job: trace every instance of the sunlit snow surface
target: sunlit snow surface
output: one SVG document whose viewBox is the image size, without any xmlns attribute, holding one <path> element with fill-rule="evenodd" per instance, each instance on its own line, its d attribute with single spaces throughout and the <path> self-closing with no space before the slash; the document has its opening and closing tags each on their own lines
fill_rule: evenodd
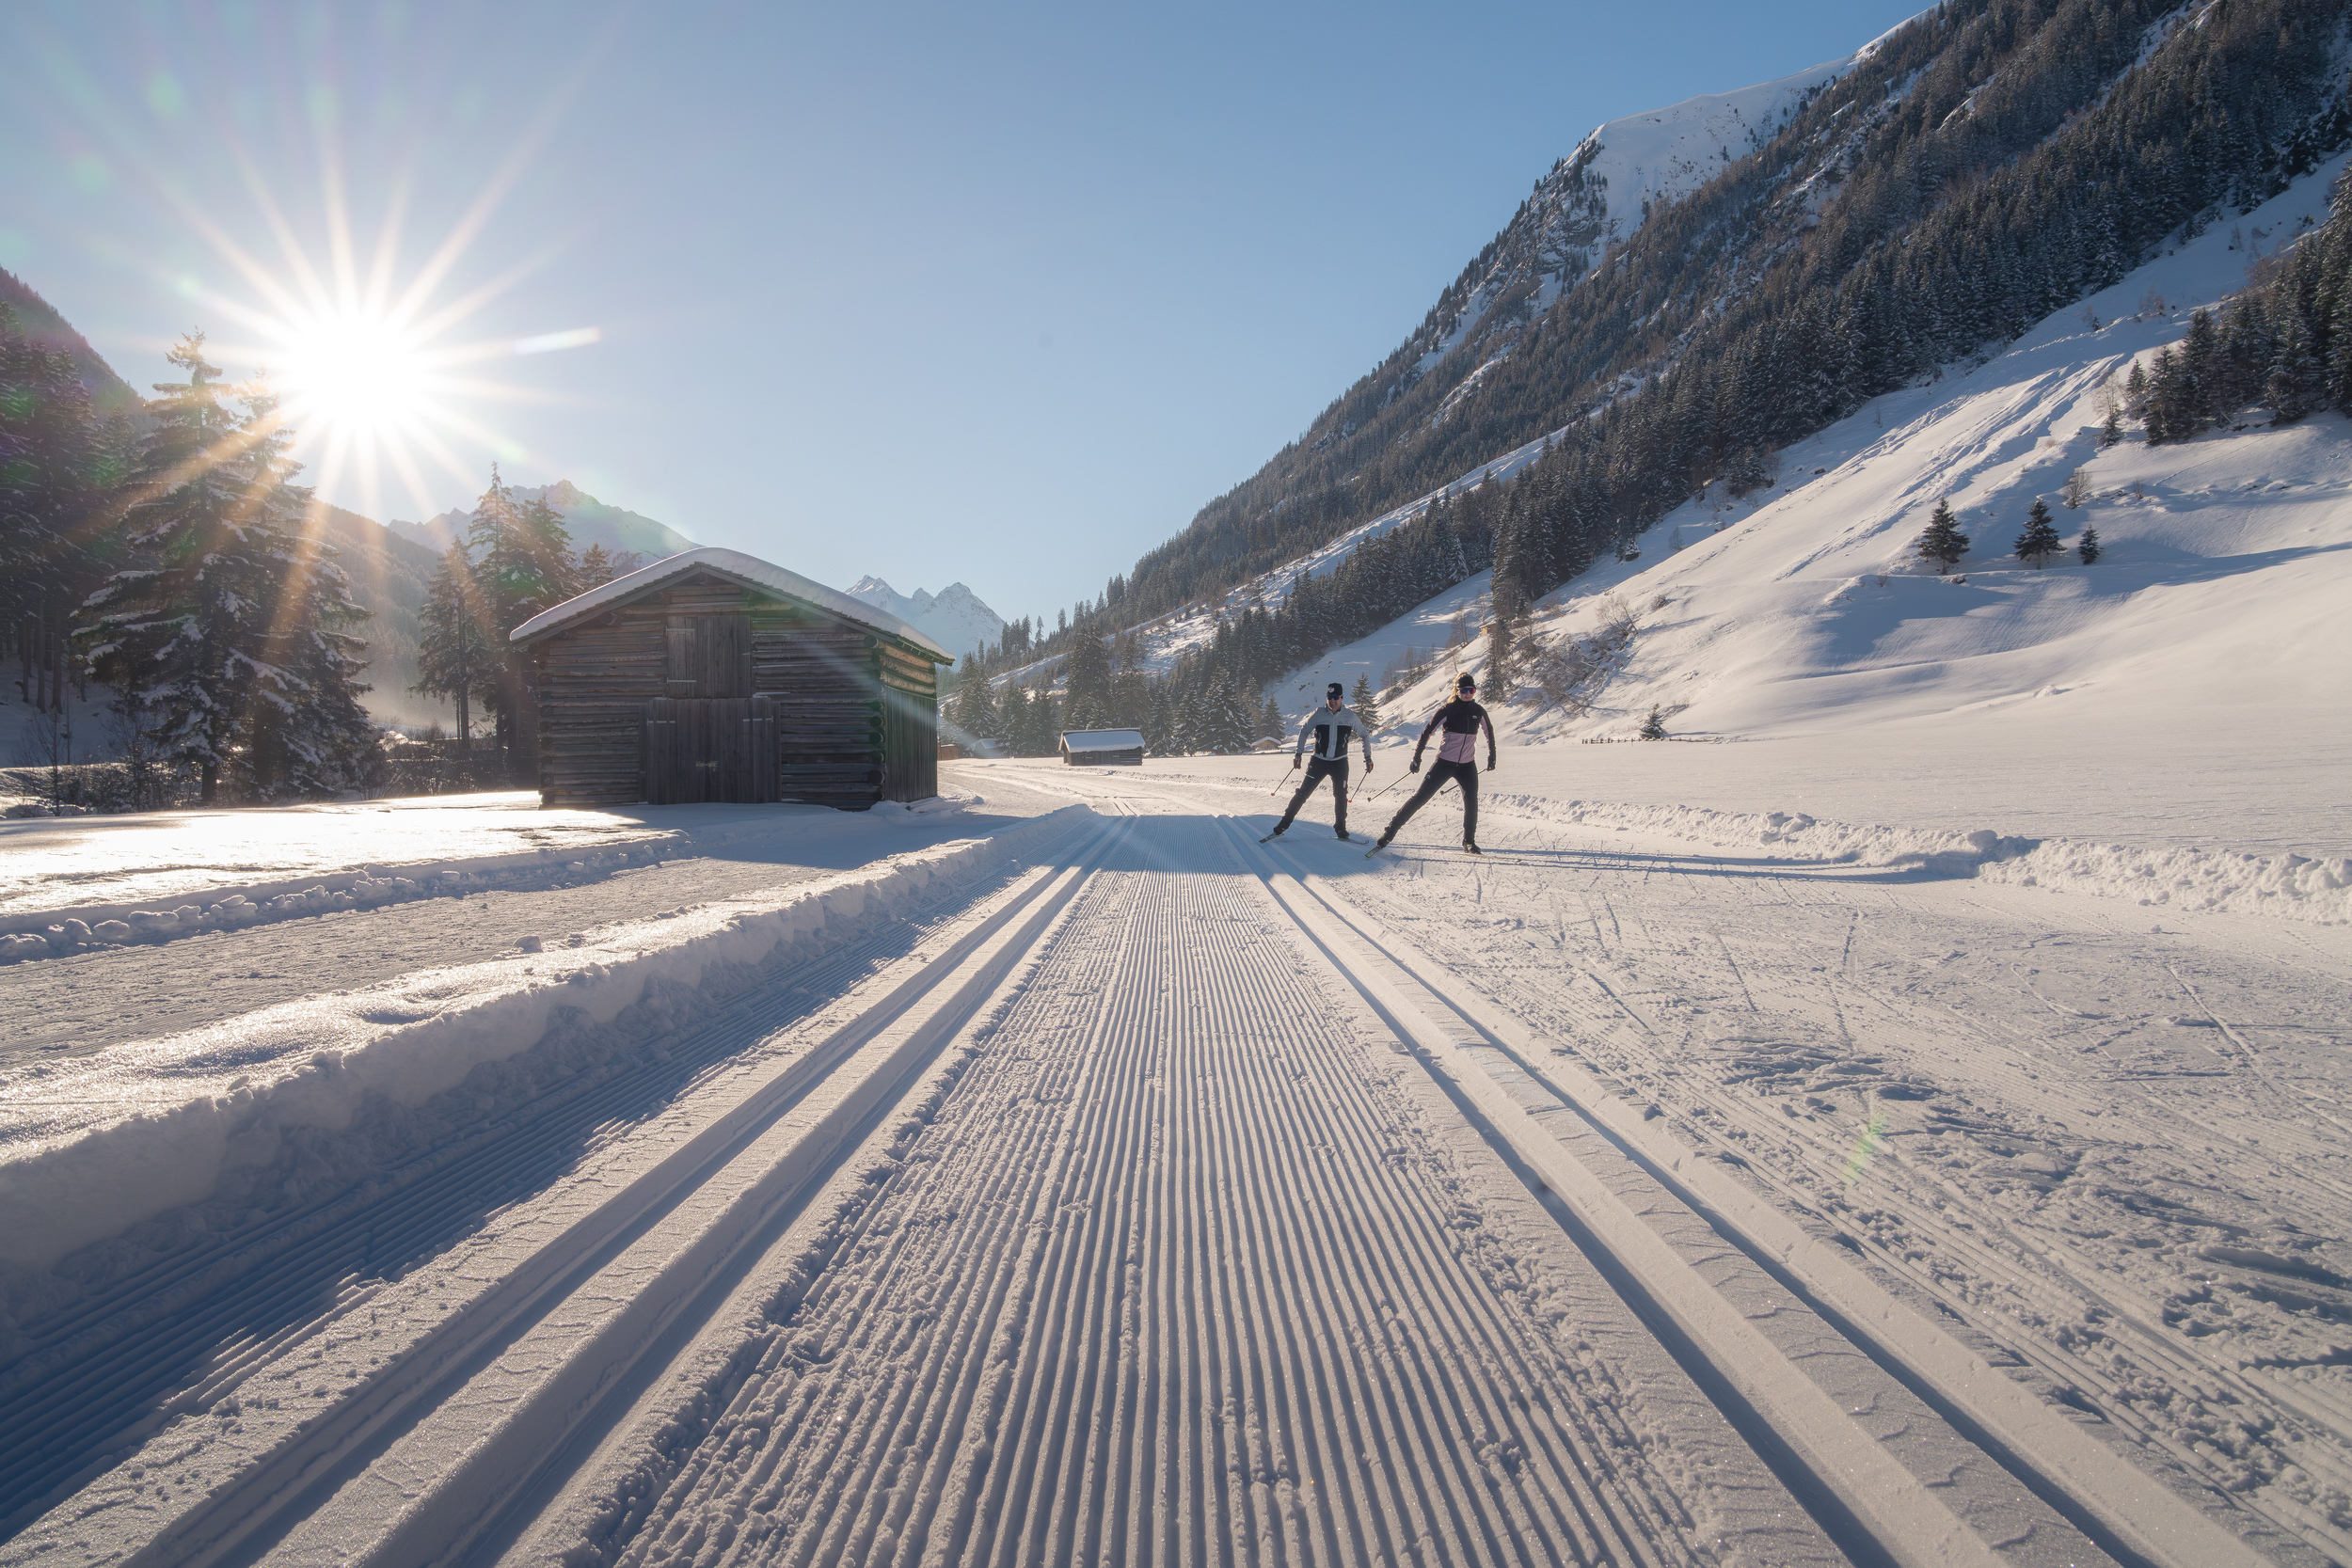
<svg viewBox="0 0 2352 1568">
<path fill-rule="evenodd" d="M 580 852 L 653 840 L 729 821 L 729 808 L 696 808 L 655 814 L 542 808 L 536 790 L 302 805 L 262 810 L 199 809 L 118 816 L 19 819 L 0 823 L 0 919 L 87 906 L 151 903 L 160 907 L 259 884 L 373 866 L 399 871 L 519 854 Z"/>
</svg>

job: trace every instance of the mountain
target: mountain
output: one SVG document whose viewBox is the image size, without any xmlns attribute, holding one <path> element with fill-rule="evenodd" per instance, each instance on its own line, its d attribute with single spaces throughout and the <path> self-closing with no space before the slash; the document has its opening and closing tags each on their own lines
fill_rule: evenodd
<svg viewBox="0 0 2352 1568">
<path fill-rule="evenodd" d="M 563 515 L 576 549 L 601 543 L 608 551 L 633 551 L 648 562 L 698 546 L 695 542 L 655 519 L 600 501 L 565 480 L 546 486 L 511 488 L 517 502 L 544 498 L 551 507 Z M 387 526 L 405 538 L 439 553 L 453 540 L 464 538 L 470 525 L 470 509 L 454 508 L 420 522 L 393 520 Z"/>
<path fill-rule="evenodd" d="M 845 592 L 851 597 L 900 617 L 958 656 L 1001 641 L 1005 629 L 1005 622 L 963 583 L 952 583 L 936 595 L 919 588 L 913 595 L 899 595 L 885 580 L 868 575 Z"/>
<path fill-rule="evenodd" d="M 1104 636 L 1189 610 L 1401 515 L 1483 467 L 1556 444 L 1567 452 L 1539 527 L 1497 527 L 1514 582 L 1545 593 L 1699 491 L 1747 495 L 1772 480 L 1776 455 L 1883 393 L 1981 360 L 2049 313 L 2110 286 L 2166 248 L 2234 223 L 2352 139 L 2342 0 L 2243 0 L 2200 10 L 2163 0 L 2067 0 L 2023 9 L 2005 0 L 1951 0 L 1840 59 L 1782 80 L 1606 123 L 1560 160 L 1393 352 L 1269 461 L 1107 587 L 1085 628 Z M 1057 654 L 1050 638 L 1020 654 Z"/>
<path fill-rule="evenodd" d="M 136 414 L 142 405 L 139 395 L 111 369 L 78 331 L 72 327 L 47 301 L 24 281 L 5 270 L 0 270 L 0 303 L 14 311 L 20 331 L 45 350 L 65 352 L 74 363 L 79 379 L 88 390 L 97 412 L 103 415 Z"/>
</svg>

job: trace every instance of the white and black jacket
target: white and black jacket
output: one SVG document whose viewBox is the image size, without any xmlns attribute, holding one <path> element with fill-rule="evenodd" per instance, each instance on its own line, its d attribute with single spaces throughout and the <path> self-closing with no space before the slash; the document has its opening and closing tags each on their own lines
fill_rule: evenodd
<svg viewBox="0 0 2352 1568">
<path fill-rule="evenodd" d="M 1312 747 L 1312 755 L 1316 761 L 1345 760 L 1351 737 L 1361 743 L 1364 758 L 1367 764 L 1371 762 L 1368 735 L 1359 715 L 1351 708 L 1343 705 L 1335 712 L 1326 705 L 1317 706 L 1303 721 L 1295 749 L 1295 758 Z"/>
</svg>

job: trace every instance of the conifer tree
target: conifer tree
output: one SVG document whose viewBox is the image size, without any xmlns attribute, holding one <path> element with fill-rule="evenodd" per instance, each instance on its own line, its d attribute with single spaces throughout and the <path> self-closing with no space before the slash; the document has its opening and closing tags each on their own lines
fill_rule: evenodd
<svg viewBox="0 0 2352 1568">
<path fill-rule="evenodd" d="M 1970 543 L 1969 537 L 1961 531 L 1947 499 L 1939 499 L 1927 529 L 1916 542 L 1916 552 L 1924 559 L 1935 564 L 1939 573 L 1947 574 L 1967 552 Z"/>
<path fill-rule="evenodd" d="M 2026 525 L 2015 542 L 2015 552 L 2021 560 L 2028 561 L 2039 570 L 2049 556 L 2059 553 L 2063 548 L 2062 540 L 2045 502 L 2037 498 L 2030 509 Z"/>
<path fill-rule="evenodd" d="M 1638 732 L 1640 738 L 1645 740 L 1662 740 L 1668 737 L 1661 705 L 1653 705 Z"/>
<path fill-rule="evenodd" d="M 1376 729 L 1380 722 L 1375 696 L 1367 672 L 1360 673 L 1351 691 L 1350 703 L 1361 718 L 1368 732 Z"/>
<path fill-rule="evenodd" d="M 1147 695 L 1142 727 L 1148 751 L 1156 757 L 1177 754 L 1179 748 L 1174 712 L 1168 682 L 1155 680 L 1151 683 Z"/>
<path fill-rule="evenodd" d="M 1286 726 L 1278 704 L 1272 696 L 1268 694 L 1262 707 L 1258 724 L 1260 738 L 1282 739 Z"/>
<path fill-rule="evenodd" d="M 460 746 L 469 743 L 472 703 L 494 690 L 503 655 L 490 630 L 490 615 L 462 542 L 452 541 L 428 584 L 426 598 L 420 611 L 419 680 L 412 689 L 417 694 L 448 698 L 455 706 Z"/>
<path fill-rule="evenodd" d="M 2102 448 L 2111 448 L 2121 443 L 2122 439 L 2120 410 L 2117 406 L 2110 404 L 2098 436 L 2098 445 Z"/>
<path fill-rule="evenodd" d="M 1202 699 L 1200 717 L 1201 750 L 1216 754 L 1232 754 L 1248 752 L 1250 743 L 1250 716 L 1230 674 L 1220 672 L 1212 681 Z"/>
<path fill-rule="evenodd" d="M 2082 564 L 2087 565 L 2094 563 L 2101 556 L 2103 549 L 2094 527 L 2086 526 L 2077 546 L 2077 553 Z"/>
<path fill-rule="evenodd" d="M 593 542 L 579 558 L 578 587 L 583 592 L 613 579 L 618 574 L 612 556 L 599 542 Z"/>
<path fill-rule="evenodd" d="M 1507 704 L 1515 698 L 1518 685 L 1516 659 L 1516 638 L 1509 623 L 1499 616 L 1488 627 L 1486 661 L 1482 684 L 1488 701 L 1497 704 Z"/>
</svg>

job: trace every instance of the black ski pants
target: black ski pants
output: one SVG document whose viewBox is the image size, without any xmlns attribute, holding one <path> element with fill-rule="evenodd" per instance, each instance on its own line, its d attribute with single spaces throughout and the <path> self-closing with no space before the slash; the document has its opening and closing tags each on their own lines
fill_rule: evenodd
<svg viewBox="0 0 2352 1568">
<path fill-rule="evenodd" d="M 1327 776 L 1332 780 L 1335 806 L 1335 830 L 1343 835 L 1347 830 L 1349 762 L 1344 758 L 1327 760 L 1318 758 L 1309 761 L 1305 778 L 1290 800 L 1277 832 L 1286 831 L 1302 806 Z"/>
<path fill-rule="evenodd" d="M 1400 807 L 1382 836 L 1391 840 L 1398 832 L 1436 793 L 1448 779 L 1457 782 L 1463 798 L 1464 811 L 1464 842 L 1475 842 L 1478 803 L 1478 770 L 1474 762 L 1453 762 L 1440 760 L 1432 764 L 1416 793 Z"/>
</svg>

